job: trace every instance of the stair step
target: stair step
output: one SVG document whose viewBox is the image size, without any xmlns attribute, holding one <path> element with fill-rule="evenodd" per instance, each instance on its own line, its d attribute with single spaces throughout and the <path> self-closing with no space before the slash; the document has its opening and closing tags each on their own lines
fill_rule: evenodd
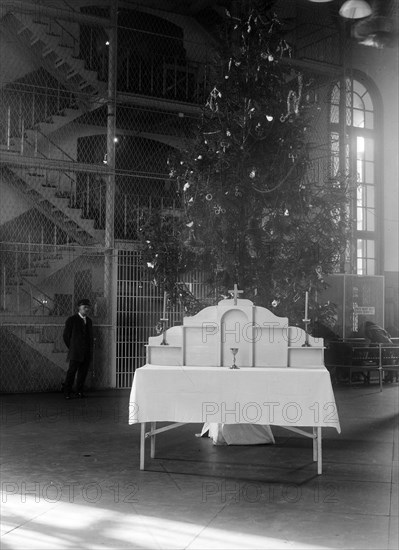
<svg viewBox="0 0 399 550">
<path fill-rule="evenodd" d="M 66 60 L 63 58 L 58 58 L 54 63 L 55 67 L 58 68 L 62 66 L 62 65 L 66 63 Z"/>
<path fill-rule="evenodd" d="M 59 43 L 58 47 L 67 49 L 71 51 L 73 51 L 74 46 L 69 44 L 67 44 Z"/>
<path fill-rule="evenodd" d="M 68 71 L 66 78 L 68 80 L 69 80 L 75 76 L 78 75 L 78 71 L 74 69 L 71 69 L 73 70 Z"/>
<path fill-rule="evenodd" d="M 55 195 L 56 198 L 62 200 L 67 199 L 69 202 L 71 195 L 69 192 L 57 192 Z M 69 204 L 67 206 L 69 209 Z"/>
<path fill-rule="evenodd" d="M 35 268 L 49 269 L 50 267 L 50 266 L 49 262 L 41 263 L 43 262 L 33 262 Z"/>
<path fill-rule="evenodd" d="M 42 54 L 43 57 L 46 57 L 54 51 L 53 47 L 49 46 L 47 46 L 47 47 L 43 49 Z"/>
<path fill-rule="evenodd" d="M 31 46 L 35 45 L 36 43 L 40 41 L 40 37 L 39 37 L 36 35 L 34 35 L 31 40 L 30 42 Z"/>
</svg>

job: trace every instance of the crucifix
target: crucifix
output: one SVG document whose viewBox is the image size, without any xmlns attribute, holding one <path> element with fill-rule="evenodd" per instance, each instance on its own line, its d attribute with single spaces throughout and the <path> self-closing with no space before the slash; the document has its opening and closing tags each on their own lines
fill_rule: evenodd
<svg viewBox="0 0 399 550">
<path fill-rule="evenodd" d="M 238 290 L 238 288 L 237 284 L 234 284 L 234 289 L 232 290 L 227 291 L 232 294 L 234 299 L 234 305 L 238 305 L 237 304 L 238 295 L 244 292 L 243 290 Z"/>
</svg>

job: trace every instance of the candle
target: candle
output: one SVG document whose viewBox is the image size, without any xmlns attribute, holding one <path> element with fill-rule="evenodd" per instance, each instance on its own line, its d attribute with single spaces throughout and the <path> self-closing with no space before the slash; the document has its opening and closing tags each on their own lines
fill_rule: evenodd
<svg viewBox="0 0 399 550">
<path fill-rule="evenodd" d="M 305 296 L 305 320 L 308 320 L 308 291 L 306 291 Z"/>
<path fill-rule="evenodd" d="M 168 292 L 164 291 L 164 295 L 163 308 L 163 319 L 166 319 L 166 309 L 167 297 L 167 293 Z"/>
</svg>

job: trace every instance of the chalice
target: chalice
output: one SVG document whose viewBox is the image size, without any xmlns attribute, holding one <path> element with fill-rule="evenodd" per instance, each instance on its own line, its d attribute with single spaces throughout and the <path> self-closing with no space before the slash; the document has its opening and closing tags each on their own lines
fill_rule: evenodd
<svg viewBox="0 0 399 550">
<path fill-rule="evenodd" d="M 233 355 L 233 363 L 231 367 L 228 368 L 232 369 L 239 369 L 235 362 L 235 357 L 238 352 L 238 348 L 230 348 L 231 351 Z"/>
</svg>

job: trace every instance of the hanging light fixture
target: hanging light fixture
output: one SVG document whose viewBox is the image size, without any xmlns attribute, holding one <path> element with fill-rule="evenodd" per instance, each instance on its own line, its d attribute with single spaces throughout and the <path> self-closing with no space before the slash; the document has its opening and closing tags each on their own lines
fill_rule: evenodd
<svg viewBox="0 0 399 550">
<path fill-rule="evenodd" d="M 372 14 L 372 10 L 369 4 L 364 0 L 346 0 L 340 9 L 339 14 L 343 17 L 349 19 L 359 19 L 367 17 Z"/>
</svg>

